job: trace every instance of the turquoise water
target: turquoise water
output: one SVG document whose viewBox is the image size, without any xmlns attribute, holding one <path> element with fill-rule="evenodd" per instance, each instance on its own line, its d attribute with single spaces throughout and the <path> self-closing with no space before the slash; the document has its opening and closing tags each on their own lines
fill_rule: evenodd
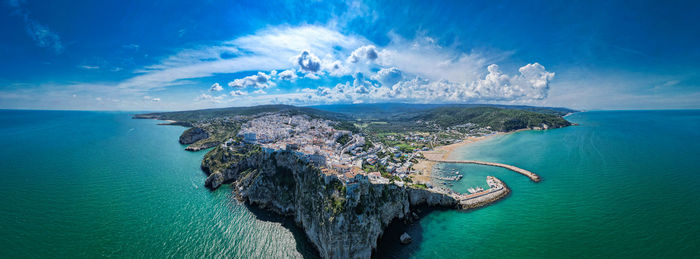
<svg viewBox="0 0 700 259">
<path fill-rule="evenodd" d="M 215 257 L 274 258 L 314 256 L 308 244 L 289 220 L 280 220 L 262 211 L 252 211 L 234 200 L 230 189 L 224 187 L 212 193 L 201 186 L 205 177 L 198 167 L 204 152 L 186 152 L 177 140 L 184 127 L 158 126 L 154 120 L 131 120 L 129 113 L 21 111 L 0 111 L 0 157 L 0 258 L 31 257 Z M 485 185 L 485 176 L 494 175 L 505 181 L 513 192 L 505 199 L 487 207 L 471 211 L 434 211 L 406 230 L 417 240 L 406 247 L 392 239 L 383 244 L 382 257 L 447 258 L 477 257 L 481 258 L 640 257 L 700 257 L 700 169 L 694 167 L 700 156 L 700 111 L 586 112 L 566 117 L 581 126 L 545 131 L 529 131 L 496 137 L 462 148 L 454 157 L 509 163 L 534 171 L 544 179 L 536 184 L 523 176 L 503 169 L 474 165 L 445 165 L 464 172 L 465 177 L 453 187 L 461 192 L 472 186 Z"/>
<path fill-rule="evenodd" d="M 295 241 L 296 232 L 290 231 L 292 222 L 276 220 L 263 212 L 253 213 L 233 199 L 230 189 L 223 188 L 213 193 L 202 187 L 205 177 L 199 168 L 204 152 L 186 152 L 177 140 L 184 128 L 173 126 L 157 126 L 158 120 L 133 120 L 128 113 L 20 111 L 0 111 L 0 139 L 3 146 L 0 154 L 0 258 L 30 257 L 37 258 L 68 257 L 138 257 L 142 258 L 165 257 L 300 257 L 311 252 L 307 244 Z"/>
<path fill-rule="evenodd" d="M 492 175 L 499 177 L 512 189 L 512 194 L 503 200 L 484 208 L 468 212 L 448 211 L 436 211 L 429 214 L 417 224 L 409 227 L 408 233 L 422 240 L 405 247 L 399 245 L 389 246 L 399 251 L 386 256 L 425 258 L 461 258 L 468 257 L 491 258 L 550 258 L 573 257 L 598 258 L 700 257 L 700 170 L 697 166 L 700 158 L 700 111 L 635 111 L 631 112 L 588 112 L 575 114 L 566 118 L 581 125 L 567 128 L 545 131 L 529 131 L 496 137 L 461 148 L 452 158 L 474 159 L 509 163 L 538 173 L 544 180 L 535 184 L 526 177 L 504 169 L 474 165 L 442 165 L 449 170 L 456 168 L 465 174 L 464 179 L 454 185 L 454 189 L 464 191 L 471 186 L 485 186 L 485 176 Z"/>
</svg>

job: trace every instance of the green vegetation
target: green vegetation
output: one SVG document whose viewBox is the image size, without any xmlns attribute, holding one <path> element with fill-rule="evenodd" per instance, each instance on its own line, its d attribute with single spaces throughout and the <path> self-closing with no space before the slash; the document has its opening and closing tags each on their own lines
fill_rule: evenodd
<svg viewBox="0 0 700 259">
<path fill-rule="evenodd" d="M 288 105 L 259 105 L 261 106 L 241 107 L 236 107 L 209 109 L 186 111 L 169 112 L 142 114 L 134 117 L 138 118 L 155 118 L 165 120 L 173 120 L 183 122 L 199 122 L 207 120 L 218 119 L 228 117 L 232 118 L 236 116 L 248 116 L 257 115 L 263 113 L 285 113 L 291 115 L 297 115 L 304 114 L 316 118 L 320 118 L 332 120 L 345 121 L 351 119 L 347 116 L 339 113 L 330 112 L 307 107 L 299 107 Z"/>
<path fill-rule="evenodd" d="M 356 133 L 360 132 L 360 129 L 356 127 L 354 123 L 347 121 L 341 121 L 332 126 L 334 129 L 339 130 L 347 130 L 353 132 L 351 133 Z"/>
<path fill-rule="evenodd" d="M 349 135 L 344 135 L 340 137 L 335 141 L 338 143 L 342 145 L 344 145 L 348 143 L 351 139 L 351 136 Z"/>
<path fill-rule="evenodd" d="M 411 184 L 410 186 L 417 189 L 427 189 L 427 186 L 424 184 Z"/>
<path fill-rule="evenodd" d="M 442 127 L 450 127 L 460 125 L 467 123 L 473 123 L 483 127 L 490 127 L 495 130 L 502 131 L 511 131 L 525 128 L 540 127 L 545 123 L 548 127 L 555 128 L 569 126 L 570 123 L 558 115 L 539 113 L 531 111 L 488 107 L 461 108 L 459 107 L 445 107 L 443 108 L 436 108 L 416 117 L 416 119 L 425 121 L 432 122 Z"/>
<path fill-rule="evenodd" d="M 403 144 L 398 144 L 397 146 L 401 152 L 405 153 L 409 153 L 413 151 L 414 147 L 408 144 L 402 143 Z"/>
<path fill-rule="evenodd" d="M 332 215 L 337 215 L 345 210 L 345 205 L 346 201 L 345 196 L 347 191 L 346 187 L 343 183 L 336 179 L 329 183 L 327 191 L 330 195 L 332 199 L 328 200 L 326 209 L 334 214 Z"/>
</svg>

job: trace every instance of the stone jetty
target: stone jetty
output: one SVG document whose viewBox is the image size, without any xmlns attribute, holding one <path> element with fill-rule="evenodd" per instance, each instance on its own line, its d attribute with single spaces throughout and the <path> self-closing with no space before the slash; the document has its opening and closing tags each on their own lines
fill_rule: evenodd
<svg viewBox="0 0 700 259">
<path fill-rule="evenodd" d="M 441 163 L 447 163 L 470 164 L 476 164 L 483 165 L 500 167 L 508 169 L 517 173 L 523 174 L 528 177 L 535 182 L 539 182 L 541 181 L 540 177 L 536 174 L 530 171 L 514 166 L 500 163 L 480 161 L 474 160 L 455 160 L 433 159 L 428 159 L 428 161 L 436 162 Z"/>
</svg>

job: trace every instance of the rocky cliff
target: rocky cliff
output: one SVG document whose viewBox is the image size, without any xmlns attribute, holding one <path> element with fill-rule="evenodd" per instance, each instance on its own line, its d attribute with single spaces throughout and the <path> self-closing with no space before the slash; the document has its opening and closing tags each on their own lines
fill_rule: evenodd
<svg viewBox="0 0 700 259">
<path fill-rule="evenodd" d="M 184 145 L 187 145 L 192 144 L 200 140 L 204 139 L 209 138 L 209 134 L 204 130 L 201 128 L 197 127 L 193 127 L 184 131 L 179 138 L 179 142 Z"/>
<path fill-rule="evenodd" d="M 209 174 L 205 184 L 211 188 L 218 188 L 222 183 L 230 182 L 240 200 L 265 208 L 280 214 L 292 216 L 305 233 L 323 258 L 369 258 L 385 228 L 395 219 L 402 219 L 408 216 L 412 207 L 420 205 L 456 207 L 458 202 L 448 195 L 433 192 L 429 190 L 401 187 L 394 184 L 375 184 L 370 182 L 366 176 L 359 175 L 344 184 L 334 175 L 326 175 L 312 165 L 298 158 L 296 154 L 290 151 L 264 151 L 258 146 L 244 145 L 235 149 L 219 146 L 208 153 L 202 163 L 202 169 Z"/>
</svg>

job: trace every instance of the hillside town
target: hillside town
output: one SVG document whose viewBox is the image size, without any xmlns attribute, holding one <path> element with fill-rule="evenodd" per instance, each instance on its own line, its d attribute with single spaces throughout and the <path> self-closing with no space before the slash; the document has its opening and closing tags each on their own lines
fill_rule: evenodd
<svg viewBox="0 0 700 259">
<path fill-rule="evenodd" d="M 315 118 L 305 115 L 292 115 L 271 113 L 247 120 L 242 124 L 237 136 L 239 140 L 245 143 L 260 145 L 265 151 L 286 150 L 298 153 L 299 157 L 321 168 L 323 173 L 336 175 L 341 179 L 347 182 L 351 181 L 359 174 L 367 176 L 370 181 L 383 183 L 396 182 L 401 185 L 403 181 L 412 182 L 411 175 L 417 173 L 413 166 L 423 156 L 419 151 L 425 151 L 430 149 L 436 136 L 423 133 L 409 133 L 401 135 L 391 135 L 371 141 L 369 136 L 362 134 L 354 134 L 350 131 L 337 129 L 333 126 L 338 122 Z M 453 142 L 461 141 L 465 135 L 461 134 L 454 134 L 453 129 L 446 133 L 453 133 L 454 137 Z M 234 139 L 231 139 L 222 145 L 233 149 Z M 397 144 L 392 147 L 386 144 Z"/>
</svg>

